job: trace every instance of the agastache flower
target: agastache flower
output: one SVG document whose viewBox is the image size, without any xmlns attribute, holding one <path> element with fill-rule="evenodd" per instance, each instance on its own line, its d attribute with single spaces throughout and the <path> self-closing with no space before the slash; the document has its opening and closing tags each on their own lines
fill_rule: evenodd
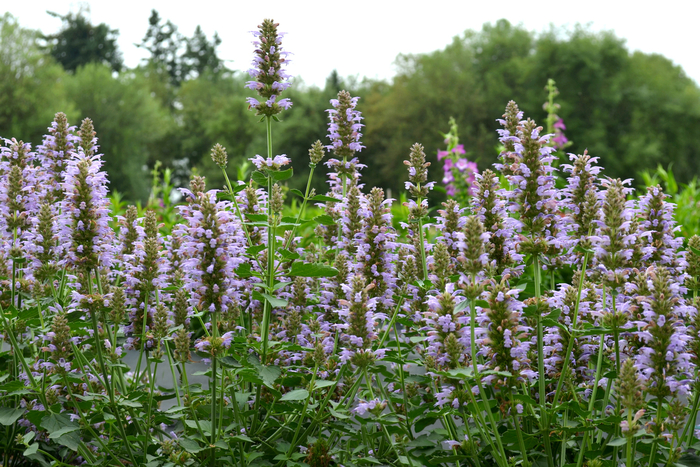
<svg viewBox="0 0 700 467">
<path fill-rule="evenodd" d="M 110 202 L 107 196 L 107 174 L 101 170 L 103 162 L 100 155 L 93 155 L 97 146 L 91 121 L 86 118 L 81 127 L 81 146 L 78 153 L 74 153 L 68 163 L 63 185 L 65 197 L 62 203 L 62 215 L 59 235 L 61 243 L 67 246 L 66 262 L 69 266 L 85 270 L 108 269 L 111 265 L 114 257 L 113 244 L 113 232 L 109 225 Z"/>
<path fill-rule="evenodd" d="M 634 334 L 641 345 L 635 356 L 636 365 L 650 395 L 661 398 L 672 394 L 687 395 L 690 389 L 692 371 L 694 366 L 687 348 L 691 338 L 684 323 L 689 311 L 679 293 L 679 286 L 675 284 L 669 271 L 665 267 L 652 268 L 642 278 L 648 277 L 650 296 L 642 303 L 643 309 L 639 320 L 633 323 L 637 330 Z"/>
<path fill-rule="evenodd" d="M 658 185 L 647 189 L 647 193 L 639 199 L 638 214 L 641 219 L 639 236 L 644 239 L 642 250 L 643 255 L 642 259 L 647 265 L 656 264 L 665 266 L 677 275 L 681 273 L 687 264 L 680 249 L 684 239 L 675 236 L 675 231 L 680 229 L 673 218 L 674 205 L 665 201 L 667 197 Z"/>
<path fill-rule="evenodd" d="M 49 129 L 49 134 L 44 136 L 42 145 L 37 147 L 37 157 L 44 171 L 45 179 L 47 185 L 44 189 L 49 192 L 52 199 L 59 201 L 63 198 L 63 192 L 61 188 L 61 184 L 63 180 L 63 174 L 67 166 L 71 153 L 75 152 L 77 146 L 80 138 L 75 133 L 77 127 L 69 125 L 65 114 L 60 112 L 55 115 L 54 121 Z"/>
<path fill-rule="evenodd" d="M 513 275 L 518 275 L 523 271 L 522 256 L 516 251 L 515 226 L 512 219 L 507 214 L 503 195 L 500 189 L 498 176 L 488 168 L 481 174 L 477 175 L 475 183 L 476 192 L 473 201 L 474 212 L 483 224 L 485 230 L 489 235 L 487 251 L 490 261 L 495 262 L 496 272 Z"/>
<path fill-rule="evenodd" d="M 525 378 L 532 380 L 536 378 L 536 373 L 530 369 L 530 361 L 528 357 L 529 348 L 532 343 L 529 339 L 530 328 L 524 324 L 524 318 L 522 313 L 523 303 L 517 299 L 517 290 L 511 290 L 508 286 L 506 281 L 502 280 L 499 284 L 492 280 L 487 288 L 486 297 L 488 307 L 481 310 L 483 325 L 486 329 L 486 335 L 482 342 L 485 349 L 481 353 L 485 355 L 493 370 L 508 372 L 513 376 L 507 377 L 494 375 L 483 380 L 497 387 L 509 388 Z"/>
<path fill-rule="evenodd" d="M 384 190 L 374 187 L 366 199 L 361 211 L 361 215 L 364 220 L 361 232 L 357 237 L 357 260 L 362 266 L 362 274 L 376 285 L 370 292 L 370 297 L 377 297 L 379 311 L 386 310 L 394 304 L 393 298 L 395 281 L 394 266 L 396 255 L 392 252 L 395 248 L 397 235 L 391 224 L 392 217 L 391 210 L 391 199 L 384 199 Z"/>
<path fill-rule="evenodd" d="M 546 146 L 549 135 L 540 136 L 541 127 L 529 119 L 518 126 L 518 133 L 514 144 L 516 153 L 520 155 L 520 161 L 513 169 L 513 175 L 507 176 L 514 189 L 509 194 L 511 199 L 510 210 L 519 213 L 521 225 L 527 233 L 521 239 L 519 252 L 527 254 L 546 254 L 553 258 L 557 258 L 567 242 L 565 230 L 555 213 L 558 208 L 559 194 L 554 185 L 553 168 L 551 164 L 554 157 L 550 155 L 554 148 Z"/>
<path fill-rule="evenodd" d="M 249 159 L 255 165 L 258 170 L 269 170 L 276 171 L 280 170 L 283 166 L 287 165 L 292 161 L 284 154 L 282 155 L 278 155 L 273 158 L 264 158 L 259 155 Z"/>
<path fill-rule="evenodd" d="M 246 87 L 257 91 L 262 101 L 252 98 L 248 98 L 249 108 L 256 109 L 256 115 L 262 115 L 270 117 L 280 113 L 283 109 L 289 109 L 293 103 L 287 98 L 277 100 L 281 92 L 291 85 L 287 81 L 290 77 L 284 70 L 284 64 L 289 61 L 285 58 L 289 53 L 282 51 L 281 41 L 284 34 L 277 31 L 279 24 L 267 19 L 258 27 L 259 30 L 251 33 L 258 39 L 252 43 L 256 46 L 253 63 L 254 67 L 247 72 L 256 81 L 248 81 Z"/>
<path fill-rule="evenodd" d="M 469 320 L 462 311 L 457 311 L 453 284 L 448 284 L 444 292 L 437 295 L 431 295 L 427 297 L 428 310 L 423 314 L 423 320 L 427 327 L 427 346 L 425 350 L 426 358 L 430 358 L 435 368 L 446 370 L 458 368 L 466 363 L 467 355 L 470 344 L 468 332 Z"/>
<path fill-rule="evenodd" d="M 521 159 L 521 154 L 517 153 L 515 148 L 515 144 L 518 140 L 517 135 L 518 127 L 523 117 L 523 113 L 514 101 L 509 101 L 507 105 L 502 119 L 496 119 L 504 128 L 497 130 L 500 136 L 500 141 L 504 146 L 504 150 L 499 156 L 500 163 L 496 164 L 496 168 L 502 172 L 505 176 L 513 175 L 515 170 Z"/>
<path fill-rule="evenodd" d="M 596 259 L 604 274 L 607 284 L 616 287 L 620 287 L 627 281 L 633 252 L 633 245 L 636 240 L 635 233 L 632 229 L 632 201 L 626 201 L 626 195 L 632 190 L 624 186 L 625 182 L 618 179 L 614 180 L 609 179 L 601 181 L 604 189 L 599 226 L 596 235 L 590 238 L 594 247 Z"/>
<path fill-rule="evenodd" d="M 333 151 L 336 156 L 345 160 L 350 160 L 353 156 L 355 152 L 360 152 L 364 147 L 359 140 L 362 135 L 360 131 L 364 125 L 360 123 L 363 118 L 360 112 L 355 109 L 360 97 L 353 97 L 346 91 L 339 91 L 337 99 L 332 99 L 330 102 L 334 109 L 327 109 L 330 120 L 328 127 L 328 137 L 332 142 L 327 148 Z"/>
<path fill-rule="evenodd" d="M 328 136 L 332 143 L 325 148 L 332 150 L 336 158 L 331 158 L 325 163 L 339 179 L 354 181 L 359 177 L 358 169 L 364 168 L 364 164 L 359 164 L 355 154 L 364 148 L 360 141 L 362 135 L 360 131 L 364 125 L 360 123 L 363 118 L 356 107 L 359 97 L 353 97 L 346 91 L 339 91 L 337 98 L 330 101 L 333 108 L 327 110 L 329 115 Z"/>
<path fill-rule="evenodd" d="M 240 286 L 244 285 L 235 274 L 235 270 L 244 260 L 243 250 L 246 240 L 239 221 L 229 209 L 230 202 L 221 201 L 217 202 L 215 191 L 191 193 L 190 205 L 180 209 L 186 223 L 178 228 L 177 234 L 183 238 L 179 254 L 184 260 L 182 266 L 186 278 L 185 287 L 192 292 L 192 305 L 202 311 L 225 313 L 237 303 Z M 192 186 L 195 190 L 204 188 Z"/>
</svg>

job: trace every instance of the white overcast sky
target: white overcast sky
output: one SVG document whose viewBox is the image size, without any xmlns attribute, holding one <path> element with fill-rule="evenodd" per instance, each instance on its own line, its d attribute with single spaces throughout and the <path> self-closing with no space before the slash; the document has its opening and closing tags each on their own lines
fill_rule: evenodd
<svg viewBox="0 0 700 467">
<path fill-rule="evenodd" d="M 504 18 L 538 32 L 548 28 L 550 24 L 572 28 L 577 23 L 590 24 L 593 30 L 613 30 L 617 36 L 626 39 L 629 50 L 662 54 L 684 69 L 688 76 L 700 84 L 700 56 L 697 36 L 700 2 L 696 0 L 637 1 L 597 0 L 580 1 L 555 0 L 536 2 L 502 0 L 460 1 L 434 0 L 395 1 L 373 0 L 337 1 L 222 0 L 217 2 L 206 0 L 185 1 L 167 0 L 118 0 L 83 2 L 59 0 L 0 0 L 0 11 L 9 12 L 18 18 L 21 26 L 38 29 L 47 34 L 59 31 L 61 21 L 46 14 L 46 9 L 63 14 L 89 4 L 91 22 L 104 23 L 119 31 L 119 44 L 127 67 L 135 67 L 146 54 L 133 44 L 140 42 L 146 31 L 151 10 L 156 9 L 162 18 L 171 20 L 185 36 L 191 36 L 196 26 L 200 24 L 209 38 L 217 31 L 223 41 L 218 55 L 228 61 L 228 68 L 244 70 L 249 69 L 253 48 L 250 33 L 262 19 L 271 18 L 280 23 L 280 30 L 285 31 L 284 49 L 293 54 L 287 71 L 294 76 L 301 76 L 307 84 L 322 86 L 331 71 L 336 68 L 341 76 L 359 75 L 374 78 L 391 78 L 395 72 L 393 61 L 399 53 L 425 53 L 443 48 L 466 29 L 480 30 L 483 24 Z"/>
</svg>

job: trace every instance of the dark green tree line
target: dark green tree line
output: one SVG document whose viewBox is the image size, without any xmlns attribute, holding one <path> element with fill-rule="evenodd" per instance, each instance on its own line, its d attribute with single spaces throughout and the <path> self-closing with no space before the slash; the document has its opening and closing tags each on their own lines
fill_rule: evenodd
<svg viewBox="0 0 700 467">
<path fill-rule="evenodd" d="M 596 33 L 578 26 L 569 31 L 553 28 L 539 34 L 502 20 L 476 31 L 467 31 L 443 49 L 427 54 L 399 56 L 399 72 L 391 82 L 367 80 L 356 83 L 331 72 L 324 89 L 306 86 L 299 77 L 287 94 L 294 104 L 274 133 L 274 153 L 290 155 L 296 172 L 308 171 L 308 148 L 317 138 L 326 143 L 328 101 L 342 88 L 362 97 L 358 107 L 365 116 L 360 161 L 368 165 L 363 181 L 400 192 L 404 178 L 404 161 L 413 142 L 423 143 L 429 156 L 444 145 L 440 132 L 446 132 L 449 116 L 456 118 L 468 156 L 484 169 L 496 160 L 498 118 L 508 100 L 514 99 L 527 114 L 544 124 L 545 85 L 550 77 L 556 81 L 561 94 L 557 98 L 568 138 L 575 143 L 567 151 L 600 156 L 609 176 L 636 177 L 640 171 L 673 162 L 679 181 L 687 181 L 700 172 L 700 133 L 700 89 L 681 69 L 662 56 L 629 52 L 623 40 L 608 32 Z M 134 201 L 148 197 L 150 168 L 158 161 L 175 170 L 176 181 L 184 186 L 192 169 L 207 176 L 212 187 L 222 186 L 220 171 L 209 160 L 209 150 L 217 142 L 229 148 L 231 176 L 247 159 L 265 151 L 264 132 L 244 101 L 252 93 L 244 87 L 247 75 L 230 70 L 217 52 L 222 40 L 215 34 L 210 38 L 198 27 L 190 39 L 179 33 L 176 25 L 152 11 L 141 45 L 150 55 L 137 69 L 118 69 L 120 54 L 115 41 L 117 32 L 102 24 L 94 27 L 81 13 L 64 15 L 63 29 L 49 40 L 36 31 L 23 28 L 8 14 L 0 19 L 0 136 L 20 138 L 38 145 L 55 112 L 64 111 L 75 125 L 85 116 L 93 118 L 113 188 Z M 433 158 L 431 178 L 439 181 L 443 172 Z M 64 44 L 72 50 L 64 56 L 47 45 Z M 322 170 L 313 184 L 321 191 L 326 186 Z M 99 54 L 92 53 L 91 42 L 103 43 Z"/>
</svg>

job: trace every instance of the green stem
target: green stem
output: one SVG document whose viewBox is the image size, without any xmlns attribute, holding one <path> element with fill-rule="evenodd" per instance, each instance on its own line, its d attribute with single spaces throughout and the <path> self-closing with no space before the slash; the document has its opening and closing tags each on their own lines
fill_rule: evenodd
<svg viewBox="0 0 700 467">
<path fill-rule="evenodd" d="M 422 264 L 423 276 L 423 280 L 427 280 L 428 276 L 426 256 L 424 241 L 423 222 L 422 218 L 418 220 L 419 239 L 420 245 L 420 251 Z M 422 199 L 420 197 L 416 200 L 419 207 L 421 205 Z M 420 183 L 417 188 L 420 189 Z"/>
<path fill-rule="evenodd" d="M 389 444 L 391 449 L 395 454 L 397 459 L 401 456 L 397 448 L 391 435 L 384 424 L 380 424 L 382 432 L 385 438 Z M 372 388 L 371 380 L 365 367 L 363 371 L 368 390 L 372 399 L 375 397 Z M 407 452 L 406 453 L 406 458 L 409 459 L 409 464 L 413 465 Z"/>
<path fill-rule="evenodd" d="M 142 325 L 142 331 L 140 339 L 140 348 L 135 371 L 134 372 L 134 376 L 135 378 L 133 387 L 134 389 L 141 379 L 141 364 L 143 356 L 146 346 L 146 330 L 148 323 L 148 317 L 149 309 L 148 304 L 149 300 L 150 292 L 147 288 L 144 298 L 144 305 Z"/>
<path fill-rule="evenodd" d="M 698 388 L 696 383 L 694 398 L 691 407 L 693 408 L 690 412 L 688 421 L 684 429 L 681 439 L 686 439 L 686 432 L 688 433 L 687 440 L 687 448 L 690 448 L 693 440 L 694 432 L 694 428 L 697 421 L 697 417 L 698 409 L 700 405 L 700 388 Z"/>
<path fill-rule="evenodd" d="M 309 403 L 311 399 L 316 378 L 317 378 L 318 364 L 316 364 L 314 368 L 312 378 L 309 384 L 309 394 L 306 399 L 304 406 L 297 424 L 297 426 L 288 451 L 287 454 L 287 458 L 290 458 L 291 455 L 296 446 L 296 442 L 299 436 L 305 418 Z"/>
<path fill-rule="evenodd" d="M 119 458 L 112 453 L 108 446 L 106 446 L 98 434 L 94 430 L 92 426 L 88 421 L 76 400 L 71 388 L 70 384 L 67 379 L 66 374 L 62 373 L 63 380 L 75 408 L 83 424 L 97 441 L 102 449 L 122 466 L 124 465 Z M 131 449 L 131 445 L 127 441 L 126 445 L 133 465 L 137 465 Z"/>
<path fill-rule="evenodd" d="M 173 359 L 169 347 L 169 341 L 164 342 L 166 350 L 167 355 L 172 377 L 174 392 L 175 390 L 178 406 L 182 406 L 182 402 L 181 399 L 179 386 Z"/>
<path fill-rule="evenodd" d="M 401 349 L 401 344 L 399 340 L 399 336 L 397 328 L 394 322 L 394 331 L 396 338 L 397 351 L 400 363 L 398 369 L 400 382 L 403 399 L 403 408 L 405 412 L 405 425 L 406 431 L 410 439 L 413 440 L 414 439 L 412 431 L 412 422 L 409 416 L 409 411 L 408 398 L 406 392 L 405 379 L 403 365 L 403 359 Z"/>
<path fill-rule="evenodd" d="M 469 298 L 470 319 L 470 341 L 472 366 L 475 378 L 481 397 L 484 402 L 487 416 L 491 425 L 492 432 L 494 435 L 498 449 L 498 453 L 503 461 L 503 465 L 507 465 L 507 457 L 499 435 L 498 428 L 489 405 L 487 400 L 489 400 L 481 382 L 480 373 L 478 369 L 476 345 L 476 308 L 473 300 Z M 467 388 L 467 392 L 471 393 L 471 389 Z M 476 279 L 472 276 L 473 283 Z"/>
<path fill-rule="evenodd" d="M 550 467 L 554 467 L 554 463 L 549 436 L 549 426 L 548 415 L 546 407 L 546 388 L 543 344 L 543 331 L 542 316 L 538 313 L 536 317 L 537 325 L 537 341 L 539 397 L 541 425 L 542 429 L 548 465 Z M 538 301 L 538 307 L 541 294 L 541 284 L 539 258 L 535 256 L 533 265 L 534 267 L 534 274 L 535 296 Z"/>
<path fill-rule="evenodd" d="M 577 323 L 581 297 L 587 265 L 588 258 L 589 254 L 587 252 L 584 256 L 579 281 L 574 311 L 570 328 L 571 330 L 569 341 L 563 360 L 561 373 L 554 396 L 553 406 L 556 407 L 560 397 L 561 389 L 564 385 L 564 380 L 567 375 L 570 360 L 573 349 L 575 333 L 577 329 Z"/>
<path fill-rule="evenodd" d="M 635 454 L 633 449 L 632 444 L 633 437 L 631 432 L 632 428 L 632 422 L 633 420 L 632 411 L 628 409 L 627 412 L 628 429 L 630 432 L 627 437 L 627 446 L 626 444 L 627 452 L 627 467 L 633 467 L 634 463 L 634 454 Z"/>
<path fill-rule="evenodd" d="M 316 164 L 310 164 L 310 170 L 308 178 L 305 192 L 302 204 L 300 208 L 294 225 L 292 228 L 292 232 L 287 243 L 284 248 L 288 249 L 290 247 L 306 207 L 310 192 L 312 179 L 315 170 Z"/>
<path fill-rule="evenodd" d="M 520 427 L 519 419 L 516 411 L 514 411 L 512 415 L 513 416 L 513 420 L 517 435 L 520 449 L 523 456 L 523 467 L 529 467 L 530 463 L 527 454 L 527 450 L 525 446 L 521 428 Z"/>
<path fill-rule="evenodd" d="M 654 438 L 650 455 L 649 462 L 649 466 L 655 466 L 656 454 L 658 447 L 659 438 L 659 434 L 660 433 L 656 432 Z M 657 398 L 656 419 L 656 425 L 657 429 L 662 426 L 661 409 L 662 411 L 662 399 L 659 395 Z"/>
<path fill-rule="evenodd" d="M 216 408 L 217 400 L 217 358 L 216 353 L 218 350 L 218 345 L 214 349 L 215 340 L 217 336 L 217 329 L 218 325 L 217 320 L 217 313 L 215 312 L 211 313 L 212 329 L 212 348 L 214 351 L 212 352 L 211 401 L 211 439 L 210 444 L 212 445 L 210 462 L 212 467 L 215 467 L 216 457 L 216 449 L 214 446 L 216 442 L 217 424 L 217 412 Z"/>
<path fill-rule="evenodd" d="M 242 223 L 246 222 L 244 218 L 236 197 L 233 190 L 232 185 L 225 169 L 221 168 L 224 175 L 226 184 L 236 211 L 236 214 Z M 247 226 L 243 226 L 242 230 L 244 231 L 246 238 L 248 246 L 253 246 L 251 237 Z M 253 258 L 257 263 L 261 270 L 263 269 L 261 264 L 257 256 Z"/>
</svg>

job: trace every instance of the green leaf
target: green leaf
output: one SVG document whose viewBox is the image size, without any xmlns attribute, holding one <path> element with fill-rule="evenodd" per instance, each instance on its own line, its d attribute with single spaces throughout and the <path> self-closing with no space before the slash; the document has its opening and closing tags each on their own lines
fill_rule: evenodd
<svg viewBox="0 0 700 467">
<path fill-rule="evenodd" d="M 314 389 L 320 389 L 326 387 L 335 385 L 337 383 L 334 381 L 320 380 L 316 380 L 314 384 Z"/>
<path fill-rule="evenodd" d="M 608 446 L 613 446 L 613 447 L 617 446 L 621 446 L 626 444 L 627 443 L 627 439 L 625 438 L 615 438 L 608 443 Z"/>
<path fill-rule="evenodd" d="M 252 246 L 246 249 L 246 253 L 250 255 L 255 255 L 266 249 L 266 245 L 259 245 L 255 246 Z"/>
<path fill-rule="evenodd" d="M 5 426 L 9 426 L 15 423 L 24 413 L 24 409 L 12 408 L 6 407 L 2 407 L 0 410 L 0 424 Z"/>
<path fill-rule="evenodd" d="M 268 218 L 268 216 L 264 214 L 248 214 L 246 213 L 245 215 L 247 219 L 251 221 L 252 222 L 267 222 Z"/>
<path fill-rule="evenodd" d="M 294 263 L 288 275 L 288 276 L 313 277 L 334 277 L 338 275 L 338 271 L 334 268 L 329 266 L 318 263 Z"/>
<path fill-rule="evenodd" d="M 275 381 L 280 377 L 281 373 L 281 369 L 276 366 L 265 366 L 261 365 L 256 356 L 250 354 L 247 360 L 255 369 L 259 377 L 268 387 L 272 387 Z"/>
<path fill-rule="evenodd" d="M 79 430 L 80 426 L 76 423 L 71 421 L 69 417 L 65 414 L 53 414 L 53 413 L 41 419 L 41 427 L 45 429 L 51 439 L 56 439 L 67 433 Z"/>
<path fill-rule="evenodd" d="M 286 249 L 282 249 L 278 250 L 281 257 L 285 260 L 289 261 L 290 260 L 294 260 L 299 259 L 302 257 L 298 253 L 290 251 Z"/>
<path fill-rule="evenodd" d="M 32 431 L 31 431 L 27 433 L 22 437 L 22 438 L 24 445 L 29 444 L 30 441 L 34 438 L 36 433 Z"/>
<path fill-rule="evenodd" d="M 34 454 L 38 451 L 39 444 L 37 443 L 35 443 L 31 445 L 23 452 L 23 455 L 26 457 L 30 456 Z"/>
<path fill-rule="evenodd" d="M 579 244 L 574 249 L 574 251 L 584 254 L 594 254 L 594 250 L 585 248 Z"/>
<path fill-rule="evenodd" d="M 300 190 L 296 189 L 291 189 L 290 192 L 302 198 L 304 198 L 304 195 Z"/>
<path fill-rule="evenodd" d="M 288 302 L 285 300 L 279 299 L 272 296 L 268 294 L 264 294 L 262 293 L 258 295 L 260 295 L 274 308 L 282 308 L 287 306 Z"/>
<path fill-rule="evenodd" d="M 274 180 L 278 181 L 282 181 L 291 178 L 293 174 L 293 170 L 294 169 L 290 168 L 289 169 L 282 171 L 277 171 L 271 172 L 271 174 Z"/>
<path fill-rule="evenodd" d="M 700 257 L 700 249 L 698 249 L 690 245 L 688 245 L 689 250 L 696 255 L 699 255 Z"/>
<path fill-rule="evenodd" d="M 118 401 L 117 402 L 117 406 L 118 405 L 131 408 L 138 408 L 142 407 L 142 404 L 138 402 L 133 401 L 126 399 L 122 399 Z"/>
<path fill-rule="evenodd" d="M 323 195 L 317 195 L 311 198 L 310 197 L 310 201 L 332 202 L 336 203 L 341 201 L 341 200 L 331 197 Z"/>
<path fill-rule="evenodd" d="M 342 413 L 337 411 L 332 408 L 329 408 L 329 411 L 332 416 L 339 419 L 346 419 L 350 418 L 349 415 Z"/>
<path fill-rule="evenodd" d="M 473 370 L 470 368 L 456 368 L 458 369 L 453 369 L 448 371 L 446 374 L 455 379 L 468 378 L 472 378 L 473 376 Z"/>
<path fill-rule="evenodd" d="M 266 186 L 267 184 L 267 177 L 265 173 L 258 171 L 254 171 L 251 177 L 253 181 L 262 186 Z"/>
<path fill-rule="evenodd" d="M 192 453 L 196 453 L 201 451 L 205 448 L 200 447 L 197 441 L 188 438 L 179 438 L 178 441 L 181 447 L 187 452 Z"/>
<path fill-rule="evenodd" d="M 327 225 L 327 226 L 331 225 L 335 225 L 335 220 L 334 222 L 333 218 L 328 215 L 320 215 L 312 219 L 316 222 L 321 225 Z"/>
<path fill-rule="evenodd" d="M 236 275 L 242 278 L 244 278 L 252 276 L 253 274 L 250 263 L 243 263 L 239 265 L 239 266 L 235 271 Z"/>
<path fill-rule="evenodd" d="M 228 356 L 224 356 L 226 357 L 219 358 L 218 361 L 219 362 L 224 366 L 228 368 L 241 368 L 242 366 L 237 360 L 232 357 Z"/>
<path fill-rule="evenodd" d="M 683 465 L 687 467 L 700 467 L 700 457 L 694 454 L 686 453 L 681 456 L 678 463 Z"/>
<path fill-rule="evenodd" d="M 309 396 L 309 392 L 305 389 L 298 389 L 289 392 L 283 395 L 280 400 L 283 401 L 295 401 L 306 400 Z"/>
</svg>

